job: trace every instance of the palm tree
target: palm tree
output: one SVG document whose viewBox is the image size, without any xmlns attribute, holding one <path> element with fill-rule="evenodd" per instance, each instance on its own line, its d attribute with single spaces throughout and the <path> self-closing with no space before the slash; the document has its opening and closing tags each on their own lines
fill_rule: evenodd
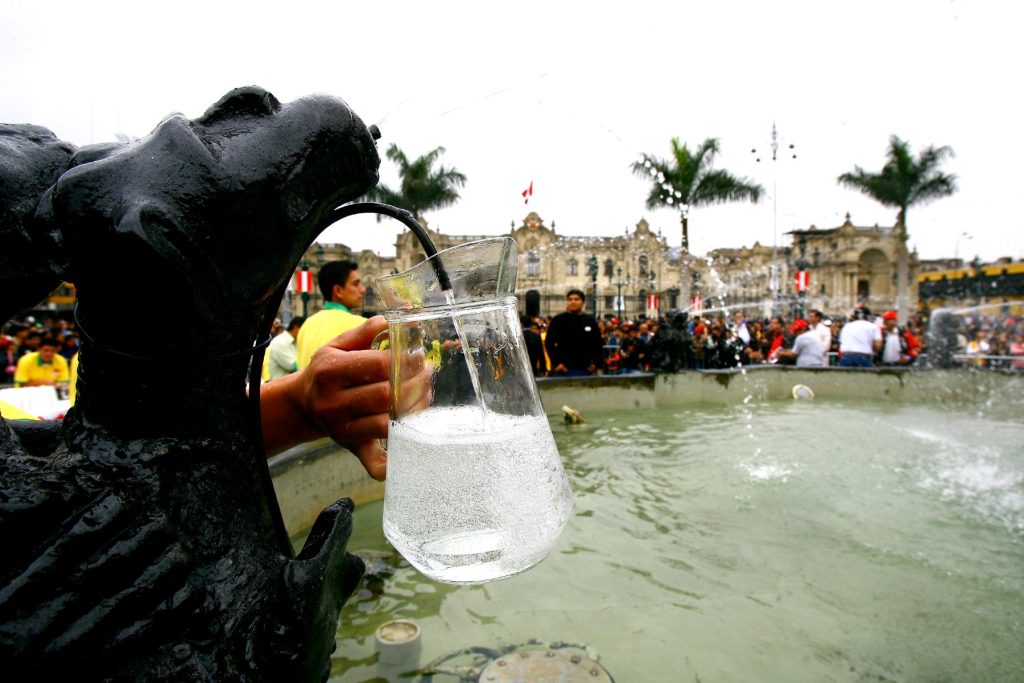
<svg viewBox="0 0 1024 683">
<path fill-rule="evenodd" d="M 466 183 L 467 177 L 455 169 L 438 165 L 435 170 L 434 166 L 440 155 L 445 152 L 445 147 L 438 147 L 410 163 L 405 153 L 392 143 L 386 151 L 386 156 L 398 165 L 401 182 L 400 190 L 394 190 L 382 184 L 375 187 L 366 195 L 370 199 L 393 205 L 409 211 L 422 222 L 423 211 L 443 208 L 455 204 L 460 198 L 457 188 L 461 188 Z"/>
<path fill-rule="evenodd" d="M 667 207 L 679 210 L 681 215 L 682 241 L 680 291 L 682 305 L 686 306 L 690 299 L 692 280 L 690 269 L 688 227 L 689 210 L 693 207 L 743 200 L 758 201 L 763 190 L 760 186 L 721 170 L 711 169 L 714 159 L 719 152 L 718 139 L 707 138 L 693 152 L 676 137 L 671 139 L 672 160 L 663 160 L 644 153 L 640 160 L 632 164 L 633 174 L 653 181 L 646 205 L 649 209 Z"/>
<path fill-rule="evenodd" d="M 909 143 L 894 135 L 890 139 L 886 161 L 880 173 L 872 174 L 856 165 L 853 172 L 844 173 L 836 179 L 839 184 L 858 190 L 886 206 L 898 208 L 896 223 L 899 239 L 897 253 L 897 306 L 900 323 L 905 323 L 909 310 L 909 270 L 907 245 L 908 237 L 906 215 L 909 207 L 954 194 L 957 188 L 955 175 L 943 173 L 937 169 L 946 158 L 954 156 L 952 149 L 947 146 L 926 148 L 915 159 L 911 153 Z"/>
<path fill-rule="evenodd" d="M 763 191 L 762 187 L 743 178 L 738 178 L 723 170 L 711 169 L 715 156 L 720 152 L 717 138 L 709 138 L 692 151 L 676 137 L 671 139 L 672 160 L 663 160 L 644 153 L 639 161 L 632 163 L 632 171 L 636 175 L 653 181 L 646 205 L 650 210 L 664 207 L 680 209 L 682 230 L 682 245 L 684 252 L 689 252 L 688 231 L 688 215 L 691 208 L 718 203 L 746 200 L 757 202 Z"/>
</svg>

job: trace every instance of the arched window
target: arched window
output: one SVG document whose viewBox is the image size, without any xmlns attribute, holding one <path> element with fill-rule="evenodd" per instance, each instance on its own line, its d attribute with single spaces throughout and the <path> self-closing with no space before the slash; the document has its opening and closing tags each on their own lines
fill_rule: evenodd
<svg viewBox="0 0 1024 683">
<path fill-rule="evenodd" d="M 641 277 L 646 277 L 648 274 L 649 261 L 647 255 L 640 255 L 638 260 L 639 264 L 639 273 Z"/>
<path fill-rule="evenodd" d="M 614 265 L 613 260 L 609 258 L 605 260 L 604 265 L 604 275 L 609 278 L 612 278 L 614 275 Z"/>
<path fill-rule="evenodd" d="M 576 259 L 572 257 L 567 263 L 567 274 L 570 276 L 576 276 L 578 273 L 578 263 Z"/>
<path fill-rule="evenodd" d="M 526 262 L 527 260 L 527 276 L 540 276 L 540 271 L 541 261 L 539 255 L 535 252 L 530 251 L 527 255 Z"/>
</svg>

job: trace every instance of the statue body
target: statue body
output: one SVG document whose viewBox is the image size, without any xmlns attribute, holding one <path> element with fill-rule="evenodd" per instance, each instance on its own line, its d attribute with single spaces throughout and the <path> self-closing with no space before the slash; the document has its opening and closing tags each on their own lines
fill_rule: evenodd
<svg viewBox="0 0 1024 683">
<path fill-rule="evenodd" d="M 351 501 L 340 501 L 321 513 L 299 557 L 292 556 L 263 457 L 257 401 L 247 398 L 246 377 L 254 346 L 268 331 L 283 288 L 330 210 L 367 192 L 378 180 L 379 159 L 371 132 L 341 100 L 319 95 L 283 105 L 263 89 L 248 87 L 230 92 L 197 120 L 171 115 L 148 136 L 135 142 L 74 149 L 36 126 L 0 126 L 0 168 L 4 181 L 0 242 L 5 243 L 0 311 L 5 319 L 40 300 L 63 281 L 75 282 L 79 296 L 77 317 L 82 335 L 77 403 L 62 423 L 0 423 L 0 574 L 0 663 L 8 680 L 49 680 L 63 673 L 82 680 L 320 680 L 327 676 L 339 609 L 363 575 L 362 563 L 344 550 L 351 528 Z"/>
</svg>

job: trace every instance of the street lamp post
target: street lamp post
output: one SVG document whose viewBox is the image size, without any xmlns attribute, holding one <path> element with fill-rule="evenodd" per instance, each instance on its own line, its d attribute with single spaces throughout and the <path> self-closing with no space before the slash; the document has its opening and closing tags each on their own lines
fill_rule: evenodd
<svg viewBox="0 0 1024 683">
<path fill-rule="evenodd" d="M 315 259 L 317 274 L 321 270 L 325 262 L 325 251 L 322 244 L 317 244 L 317 247 L 315 251 Z M 321 308 L 327 301 L 320 301 L 321 295 L 319 292 L 318 288 L 314 288 L 312 294 L 314 300 Z"/>
<path fill-rule="evenodd" d="M 777 163 L 779 145 L 777 127 L 773 121 L 770 143 L 773 181 L 772 201 L 773 209 L 773 236 L 772 259 L 770 282 L 772 315 L 778 315 L 776 302 L 779 290 L 778 271 L 778 228 L 777 221 L 778 217 L 777 192 Z M 791 143 L 787 149 L 792 159 L 796 159 L 795 145 Z M 757 148 L 752 148 L 751 153 L 757 155 Z M 762 160 L 758 155 L 755 159 L 759 164 Z"/>
<path fill-rule="evenodd" d="M 806 271 L 806 280 L 802 285 L 798 287 L 797 300 L 798 315 L 801 319 L 805 317 L 806 293 L 810 281 L 809 272 L 810 262 L 806 260 L 807 234 L 801 233 L 798 240 L 799 255 L 794 264 L 798 272 L 798 278 L 803 277 Z"/>
<path fill-rule="evenodd" d="M 649 273 L 649 278 L 648 282 L 650 291 L 654 292 L 656 306 L 654 309 L 657 317 L 660 318 L 659 307 L 660 309 L 660 294 L 657 289 L 657 279 L 655 270 L 651 270 Z"/>
<path fill-rule="evenodd" d="M 592 299 L 592 312 L 595 319 L 598 317 L 597 298 L 598 289 L 597 288 L 598 266 L 598 260 L 595 254 L 588 259 L 588 273 L 591 277 Z"/>
<path fill-rule="evenodd" d="M 958 235 L 955 243 L 954 256 L 954 260 L 959 260 L 959 245 L 962 239 L 970 240 L 974 239 L 970 234 L 965 231 Z"/>
<path fill-rule="evenodd" d="M 623 319 L 623 311 L 622 307 L 623 303 L 622 291 L 623 285 L 628 287 L 632 284 L 631 277 L 627 274 L 625 282 L 622 278 L 622 269 L 621 267 L 617 269 L 618 280 L 615 283 L 617 287 L 617 301 L 616 299 L 617 314 L 620 324 Z"/>
</svg>

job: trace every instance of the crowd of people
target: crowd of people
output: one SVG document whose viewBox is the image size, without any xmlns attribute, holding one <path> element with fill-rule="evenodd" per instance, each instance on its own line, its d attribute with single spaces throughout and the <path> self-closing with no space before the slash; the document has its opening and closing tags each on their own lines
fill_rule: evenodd
<svg viewBox="0 0 1024 683">
<path fill-rule="evenodd" d="M 672 311 L 663 319 L 621 320 L 615 317 L 596 318 L 586 312 L 586 294 L 576 288 L 567 293 L 565 312 L 552 316 L 520 317 L 535 376 L 575 376 L 731 368 L 765 364 L 795 365 L 801 367 L 893 367 L 914 365 L 927 352 L 926 317 L 914 315 L 902 327 L 894 310 L 875 315 L 866 306 L 858 306 L 847 316 L 830 316 L 816 309 L 808 310 L 806 318 L 787 319 L 782 316 L 748 319 L 743 311 L 694 314 Z M 307 318 L 293 316 L 286 326 L 277 321 L 264 363 L 263 380 L 279 379 L 308 365 L 314 352 L 334 337 L 365 322 L 358 313 L 366 290 L 354 261 L 326 263 L 317 280 L 326 302 L 324 309 Z M 54 385 L 63 395 L 73 377 L 80 338 L 73 322 L 55 317 L 40 319 L 28 317 L 8 322 L 0 336 L 0 361 L 4 369 L 0 386 Z M 956 316 L 950 334 L 956 366 L 1024 371 L 1024 320 L 1003 311 L 985 315 L 968 313 Z"/>
<path fill-rule="evenodd" d="M 28 316 L 6 323 L 0 336 L 0 361 L 3 367 L 3 373 L 0 377 L 0 386 L 56 386 L 63 394 L 67 390 L 80 342 L 79 334 L 72 322 L 54 317 L 43 319 Z"/>
<path fill-rule="evenodd" d="M 953 324 L 949 335 L 955 340 L 952 346 L 959 365 L 980 368 L 1024 370 L 1024 318 L 1012 315 L 1005 311 L 989 312 L 984 309 L 951 316 Z"/>
<path fill-rule="evenodd" d="M 552 317 L 521 318 L 535 376 L 569 376 L 731 368 L 767 364 L 793 365 L 803 367 L 903 367 L 917 364 L 927 350 L 927 317 L 913 315 L 903 327 L 895 310 L 876 315 L 866 306 L 857 306 L 846 316 L 831 316 L 812 308 L 805 317 L 788 320 L 782 316 L 750 319 L 742 311 L 706 313 L 690 317 L 687 313 L 671 311 L 664 319 L 621 320 L 612 316 L 599 320 L 585 312 L 585 294 L 576 289 L 568 293 L 566 311 Z M 1005 313 L 991 316 L 960 316 L 955 351 L 958 366 L 1024 370 L 1024 322 Z"/>
</svg>

